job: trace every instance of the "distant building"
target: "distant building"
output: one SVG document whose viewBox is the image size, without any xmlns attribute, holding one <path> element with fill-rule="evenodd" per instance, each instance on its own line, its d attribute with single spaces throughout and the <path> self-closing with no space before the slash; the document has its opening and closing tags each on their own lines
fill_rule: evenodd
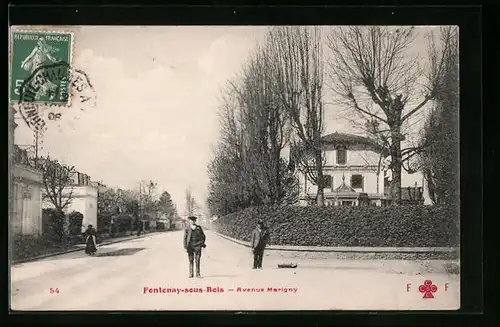
<svg viewBox="0 0 500 327">
<path fill-rule="evenodd" d="M 172 222 L 171 229 L 178 230 L 184 229 L 187 225 L 187 220 L 180 217 L 177 217 L 172 220 Z"/>
<path fill-rule="evenodd" d="M 96 188 L 98 192 L 98 193 L 102 193 L 109 189 L 107 185 L 103 184 L 102 182 L 96 181 L 92 181 L 91 180 L 90 185 Z"/>
<path fill-rule="evenodd" d="M 323 149 L 325 153 L 326 161 L 323 171 L 324 175 L 324 189 L 325 205 L 345 205 L 349 206 L 368 205 L 374 205 L 379 206 L 391 203 L 390 186 L 389 178 L 380 166 L 381 161 L 388 156 L 388 152 L 370 139 L 365 137 L 355 135 L 339 133 L 332 133 L 323 137 L 322 142 Z M 409 174 L 403 170 L 402 175 L 402 202 L 413 202 L 424 203 L 426 192 L 423 187 L 423 175 L 419 172 Z M 299 197 L 301 205 L 308 205 L 315 202 L 317 187 L 306 174 L 298 172 L 299 186 Z"/>
</svg>

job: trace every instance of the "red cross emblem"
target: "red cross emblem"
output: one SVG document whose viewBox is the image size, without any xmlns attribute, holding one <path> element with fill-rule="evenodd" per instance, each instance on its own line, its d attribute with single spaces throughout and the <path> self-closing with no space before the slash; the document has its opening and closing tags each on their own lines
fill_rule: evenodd
<svg viewBox="0 0 500 327">
<path fill-rule="evenodd" d="M 434 298 L 434 296 L 435 295 L 431 294 L 437 292 L 438 288 L 437 286 L 433 284 L 431 280 L 425 280 L 423 285 L 420 285 L 419 288 L 419 292 L 423 293 L 424 294 L 423 298 Z"/>
</svg>

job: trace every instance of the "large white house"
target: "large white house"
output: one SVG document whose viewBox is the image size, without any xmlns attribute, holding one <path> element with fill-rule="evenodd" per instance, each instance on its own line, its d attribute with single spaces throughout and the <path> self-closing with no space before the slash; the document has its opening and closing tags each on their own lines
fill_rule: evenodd
<svg viewBox="0 0 500 327">
<path fill-rule="evenodd" d="M 340 133 L 337 132 L 323 136 L 322 143 L 326 161 L 323 171 L 325 176 L 325 187 L 324 191 L 325 205 L 347 205 L 351 206 L 364 205 L 375 205 L 379 206 L 390 203 L 390 178 L 384 170 L 381 164 L 388 155 L 385 150 L 369 138 L 356 135 Z M 402 199 L 406 201 L 421 198 L 420 202 L 429 203 L 422 172 L 417 172 L 410 174 L 403 170 L 402 175 Z M 303 172 L 298 172 L 299 186 L 299 197 L 301 205 L 307 205 L 315 202 L 317 187 Z"/>
</svg>

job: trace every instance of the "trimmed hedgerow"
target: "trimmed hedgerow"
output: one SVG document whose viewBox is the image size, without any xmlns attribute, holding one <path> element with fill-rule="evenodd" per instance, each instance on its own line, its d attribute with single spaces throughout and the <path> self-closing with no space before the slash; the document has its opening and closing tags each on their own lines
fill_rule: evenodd
<svg viewBox="0 0 500 327">
<path fill-rule="evenodd" d="M 419 206 L 397 206 L 381 207 L 369 206 L 349 207 L 339 206 L 319 207 L 309 206 L 305 207 L 297 206 L 265 206 L 249 208 L 220 218 L 213 223 L 214 230 L 224 235 L 248 242 L 258 220 L 263 220 L 270 229 L 271 233 L 270 244 L 279 245 L 312 246 L 348 246 L 371 247 L 444 247 L 459 246 L 458 225 L 459 211 L 450 207 L 417 205 Z"/>
</svg>

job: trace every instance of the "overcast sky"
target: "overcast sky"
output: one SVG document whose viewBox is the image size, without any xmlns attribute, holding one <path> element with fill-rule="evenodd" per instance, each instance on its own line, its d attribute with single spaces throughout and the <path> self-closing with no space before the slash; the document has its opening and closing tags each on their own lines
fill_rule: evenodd
<svg viewBox="0 0 500 327">
<path fill-rule="evenodd" d="M 96 106 L 89 108 L 76 119 L 67 114 L 60 127 L 49 125 L 43 141 L 43 152 L 58 158 L 91 176 L 93 180 L 102 180 L 106 185 L 127 188 L 137 187 L 138 180 L 153 180 L 158 182 L 161 190 L 169 190 L 182 215 L 184 209 L 184 190 L 190 186 L 198 202 L 204 205 L 208 182 L 206 168 L 218 135 L 217 112 L 222 87 L 227 80 L 239 72 L 250 51 L 265 35 L 266 27 L 99 27 L 80 27 L 75 36 L 73 65 L 87 73 L 98 97 Z M 23 123 L 18 122 L 20 126 L 16 133 L 16 144 L 32 144 L 32 135 Z M 329 131 L 343 128 L 330 122 L 328 126 Z M 415 46 L 418 51 L 425 51 L 425 44 L 421 42 Z"/>
</svg>

